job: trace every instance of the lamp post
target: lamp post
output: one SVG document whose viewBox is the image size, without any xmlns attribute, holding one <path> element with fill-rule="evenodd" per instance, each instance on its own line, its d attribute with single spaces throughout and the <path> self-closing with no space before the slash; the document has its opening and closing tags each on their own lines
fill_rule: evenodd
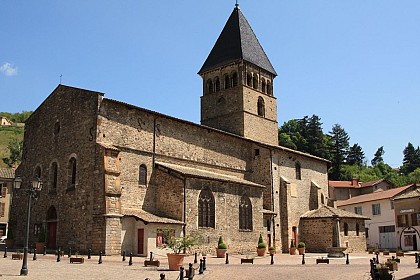
<svg viewBox="0 0 420 280">
<path fill-rule="evenodd" d="M 34 178 L 31 183 L 28 190 L 26 190 L 29 196 L 28 203 L 27 221 L 26 234 L 24 252 L 22 267 L 20 273 L 20 275 L 28 275 L 27 261 L 29 237 L 30 227 L 30 222 L 31 206 L 32 198 L 37 198 L 42 188 L 42 181 L 38 178 Z M 17 191 L 21 188 L 22 180 L 20 177 L 16 177 L 14 181 L 14 187 Z"/>
</svg>

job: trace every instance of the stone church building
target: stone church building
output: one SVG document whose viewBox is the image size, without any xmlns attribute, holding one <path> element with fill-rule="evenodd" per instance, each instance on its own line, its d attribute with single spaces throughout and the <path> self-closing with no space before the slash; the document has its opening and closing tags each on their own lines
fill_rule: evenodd
<svg viewBox="0 0 420 280">
<path fill-rule="evenodd" d="M 36 242 L 36 233 L 42 226 L 47 234 L 47 247 L 51 249 L 72 247 L 82 253 L 91 248 L 94 253 L 120 254 L 123 250 L 146 256 L 150 251 L 159 252 L 169 237 L 199 232 L 202 251 L 214 251 L 219 236 L 223 237 L 231 252 L 254 252 L 260 233 L 269 245 L 275 245 L 278 251 L 288 251 L 291 241 L 306 240 L 299 232 L 300 217 L 308 211 L 318 209 L 328 202 L 328 160 L 279 146 L 278 139 L 277 106 L 274 94 L 273 81 L 277 74 L 240 9 L 236 6 L 199 73 L 203 80 L 203 93 L 201 97 L 201 125 L 118 101 L 105 98 L 103 93 L 61 85 L 56 88 L 35 111 L 25 124 L 23 162 L 17 172 L 27 188 L 33 176 L 40 177 L 44 184 L 39 199 L 33 203 L 31 223 L 30 242 Z M 22 194 L 19 199 L 14 199 L 11 224 L 15 234 L 15 244 L 24 244 L 25 220 L 28 199 Z"/>
</svg>

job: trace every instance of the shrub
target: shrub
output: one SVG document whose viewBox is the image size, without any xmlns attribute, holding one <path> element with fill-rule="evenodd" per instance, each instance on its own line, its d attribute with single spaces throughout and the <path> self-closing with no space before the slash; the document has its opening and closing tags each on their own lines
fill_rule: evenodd
<svg viewBox="0 0 420 280">
<path fill-rule="evenodd" d="M 46 237 L 45 232 L 42 226 L 38 235 L 38 242 L 44 242 L 46 241 Z"/>
<path fill-rule="evenodd" d="M 265 248 L 267 247 L 266 243 L 264 243 L 263 239 L 261 234 L 260 234 L 258 242 L 258 248 L 260 249 Z"/>
<path fill-rule="evenodd" d="M 174 253 L 178 254 L 184 252 L 188 251 L 192 246 L 198 245 L 198 236 L 196 235 L 185 235 L 187 236 L 183 236 L 176 238 L 170 238 L 167 244 L 163 247 L 172 249 Z"/>
<path fill-rule="evenodd" d="M 296 247 L 294 241 L 295 240 L 291 240 L 291 243 L 290 248 L 295 248 Z"/>
<path fill-rule="evenodd" d="M 227 249 L 227 245 L 223 242 L 222 236 L 220 236 L 218 242 L 218 249 Z"/>
<path fill-rule="evenodd" d="M 299 242 L 298 244 L 298 248 L 305 248 L 305 243 L 303 242 Z"/>
<path fill-rule="evenodd" d="M 275 247 L 274 246 L 270 246 L 269 249 L 271 251 L 275 251 Z"/>
</svg>

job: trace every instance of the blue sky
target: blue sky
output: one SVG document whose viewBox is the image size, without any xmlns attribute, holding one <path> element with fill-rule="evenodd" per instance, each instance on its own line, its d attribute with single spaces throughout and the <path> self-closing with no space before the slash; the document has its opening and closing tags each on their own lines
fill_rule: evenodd
<svg viewBox="0 0 420 280">
<path fill-rule="evenodd" d="M 0 111 L 17 112 L 36 109 L 59 83 L 62 74 L 62 84 L 103 92 L 107 97 L 198 123 L 200 119 L 200 98 L 202 91 L 202 80 L 197 74 L 215 42 L 234 7 L 235 1 L 217 0 L 149 1 L 135 0 L 116 1 L 82 0 L 65 1 L 49 0 L 28 1 L 18 0 L 1 0 L 0 5 Z M 351 144 L 357 143 L 363 148 L 369 163 L 378 147 L 384 146 L 385 162 L 396 168 L 401 165 L 403 148 L 410 142 L 416 146 L 420 145 L 419 113 L 420 93 L 420 0 L 354 0 L 350 1 L 322 0 L 285 1 L 281 0 L 239 0 L 241 9 L 254 31 L 278 74 L 274 84 L 274 93 L 278 100 L 279 126 L 288 120 L 314 114 L 322 118 L 324 132 L 329 132 L 335 123 L 342 125 L 349 135 Z"/>
</svg>

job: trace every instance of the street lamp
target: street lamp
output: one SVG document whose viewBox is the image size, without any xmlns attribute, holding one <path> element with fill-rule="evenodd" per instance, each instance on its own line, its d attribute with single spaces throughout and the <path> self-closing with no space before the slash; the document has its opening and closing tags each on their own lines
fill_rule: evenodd
<svg viewBox="0 0 420 280">
<path fill-rule="evenodd" d="M 28 203 L 27 221 L 26 234 L 23 261 L 21 270 L 20 275 L 26 275 L 28 274 L 27 263 L 28 245 L 29 241 L 30 223 L 31 206 L 32 198 L 37 198 L 42 188 L 42 181 L 38 178 L 34 178 L 31 183 L 28 190 L 26 190 L 29 196 Z M 14 187 L 17 191 L 18 190 L 20 189 L 22 184 L 22 180 L 20 177 L 16 177 L 14 181 Z"/>
</svg>

